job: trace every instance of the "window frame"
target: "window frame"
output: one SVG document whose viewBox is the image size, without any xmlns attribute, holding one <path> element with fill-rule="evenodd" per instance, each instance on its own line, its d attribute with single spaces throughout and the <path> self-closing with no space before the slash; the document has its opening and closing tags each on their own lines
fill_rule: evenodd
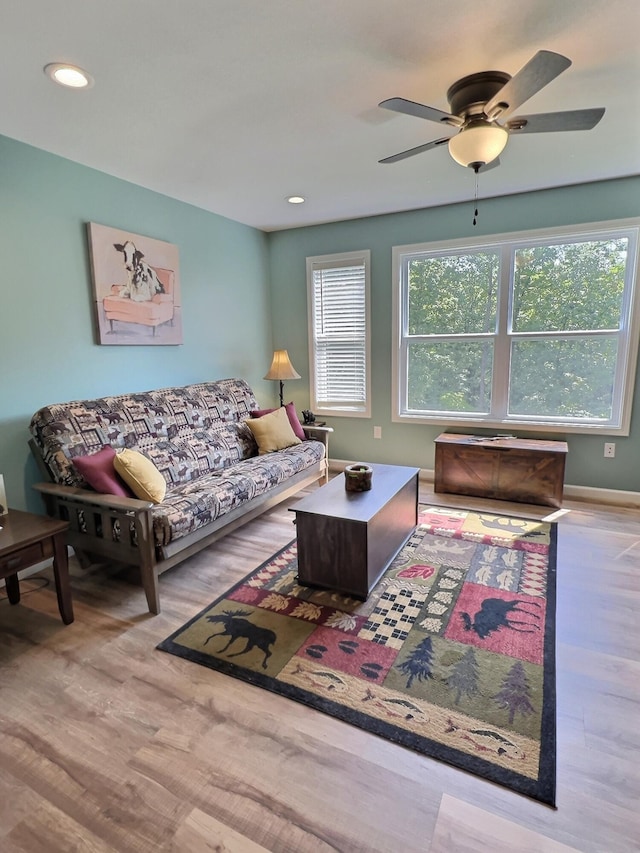
<svg viewBox="0 0 640 853">
<path fill-rule="evenodd" d="M 477 428 L 517 429 L 537 432 L 629 435 L 637 365 L 640 321 L 640 217 L 618 220 L 482 236 L 392 247 L 393 293 L 392 378 L 392 422 L 411 423 Z M 532 420 L 529 416 L 507 414 L 511 346 L 513 341 L 556 337 L 565 340 L 572 336 L 572 332 L 515 332 L 509 327 L 512 297 L 513 259 L 517 250 L 533 246 L 604 240 L 629 237 L 629 249 L 621 313 L 621 327 L 617 332 L 619 353 L 614 386 L 612 421 L 607 422 L 539 416 Z M 421 254 L 433 256 L 481 251 L 497 251 L 500 256 L 496 334 L 490 333 L 495 341 L 491 412 L 487 415 L 440 412 L 430 415 L 409 410 L 407 405 L 408 379 L 408 288 L 405 281 L 409 258 Z M 470 338 L 481 339 L 483 334 L 469 334 Z"/>
<path fill-rule="evenodd" d="M 313 413 L 321 415 L 335 417 L 371 418 L 371 324 L 370 291 L 371 265 L 370 250 L 363 250 L 306 257 L 309 358 L 310 403 Z M 329 406 L 319 403 L 317 397 L 315 327 L 314 328 L 314 270 L 323 267 L 327 269 L 340 265 L 364 266 L 365 294 L 365 398 L 362 407 L 348 406 Z"/>
</svg>

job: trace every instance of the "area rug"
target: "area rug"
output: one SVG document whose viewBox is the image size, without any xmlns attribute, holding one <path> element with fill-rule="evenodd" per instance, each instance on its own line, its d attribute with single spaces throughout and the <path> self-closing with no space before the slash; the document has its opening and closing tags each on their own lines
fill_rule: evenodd
<svg viewBox="0 0 640 853">
<path fill-rule="evenodd" d="M 288 697 L 406 747 L 553 806 L 555 802 L 555 624 L 556 524 L 521 518 L 431 506 L 420 507 L 419 524 L 366 602 L 298 585 L 295 541 L 289 544 L 165 640 L 157 648 Z"/>
</svg>

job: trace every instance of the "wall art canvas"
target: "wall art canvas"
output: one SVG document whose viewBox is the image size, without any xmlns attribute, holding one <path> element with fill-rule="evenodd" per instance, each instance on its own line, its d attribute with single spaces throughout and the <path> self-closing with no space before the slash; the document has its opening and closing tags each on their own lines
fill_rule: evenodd
<svg viewBox="0 0 640 853">
<path fill-rule="evenodd" d="M 183 344 L 178 246 L 170 243 L 94 223 L 88 223 L 88 233 L 98 340 L 101 345 L 174 345 Z"/>
<path fill-rule="evenodd" d="M 5 488 L 3 475 L 0 475 L 0 516 L 4 515 L 8 513 L 8 506 Z"/>
</svg>

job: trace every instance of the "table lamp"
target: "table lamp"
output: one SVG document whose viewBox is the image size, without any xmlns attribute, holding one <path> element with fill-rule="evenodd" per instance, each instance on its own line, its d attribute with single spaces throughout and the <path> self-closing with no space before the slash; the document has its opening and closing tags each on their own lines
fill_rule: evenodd
<svg viewBox="0 0 640 853">
<path fill-rule="evenodd" d="M 301 378 L 290 362 L 287 350 L 276 350 L 273 355 L 273 359 L 269 370 L 264 379 L 279 380 L 279 386 L 280 406 L 284 406 L 283 395 L 283 388 L 284 380 L 297 379 Z"/>
</svg>

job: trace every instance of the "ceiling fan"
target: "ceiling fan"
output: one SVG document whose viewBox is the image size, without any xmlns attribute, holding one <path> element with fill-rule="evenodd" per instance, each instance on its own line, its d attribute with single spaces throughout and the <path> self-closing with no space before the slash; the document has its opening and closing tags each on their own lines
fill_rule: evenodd
<svg viewBox="0 0 640 853">
<path fill-rule="evenodd" d="M 489 71 L 472 74 L 452 83 L 447 92 L 451 113 L 398 97 L 387 99 L 378 104 L 382 108 L 447 125 L 458 130 L 457 134 L 440 138 L 380 160 L 381 164 L 394 163 L 415 155 L 447 144 L 450 154 L 455 161 L 478 172 L 500 165 L 498 159 L 511 134 L 588 130 L 596 126 L 604 114 L 605 108 L 585 109 L 517 116 L 500 125 L 498 119 L 503 120 L 572 64 L 568 58 L 554 52 L 541 50 L 513 76 L 501 71 Z"/>
</svg>

